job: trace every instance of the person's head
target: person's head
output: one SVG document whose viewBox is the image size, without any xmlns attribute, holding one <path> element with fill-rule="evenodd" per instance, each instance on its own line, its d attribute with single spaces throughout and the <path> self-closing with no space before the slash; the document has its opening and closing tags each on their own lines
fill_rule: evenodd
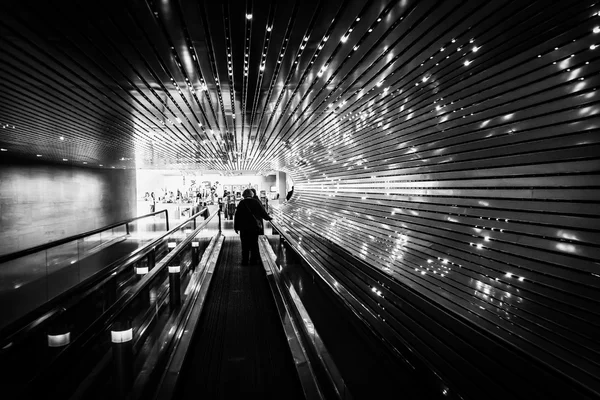
<svg viewBox="0 0 600 400">
<path fill-rule="evenodd" d="M 291 187 L 292 191 L 294 190 L 294 186 Z"/>
<path fill-rule="evenodd" d="M 252 190 L 250 189 L 245 189 L 242 195 L 245 198 L 253 198 L 254 196 L 254 194 Z"/>
<path fill-rule="evenodd" d="M 257 197 L 257 194 L 255 189 L 254 188 L 250 188 L 250 189 L 253 193 L 253 197 Z"/>
</svg>

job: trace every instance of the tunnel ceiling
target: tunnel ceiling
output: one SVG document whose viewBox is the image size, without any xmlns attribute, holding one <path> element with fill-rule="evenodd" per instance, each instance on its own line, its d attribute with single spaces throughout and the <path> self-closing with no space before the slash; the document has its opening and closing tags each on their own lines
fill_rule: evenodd
<svg viewBox="0 0 600 400">
<path fill-rule="evenodd" d="M 404 132 L 432 133 L 447 130 L 456 118 L 464 118 L 464 124 L 483 119 L 473 108 L 499 94 L 475 93 L 483 82 L 498 73 L 498 63 L 534 46 L 543 58 L 529 68 L 539 68 L 555 60 L 563 60 L 568 49 L 557 50 L 541 44 L 544 37 L 553 37 L 557 33 L 537 25 L 546 18 L 577 13 L 565 3 L 557 3 L 553 11 L 543 2 L 489 1 L 268 1 L 226 2 L 210 1 L 147 1 L 99 2 L 2 2 L 0 16 L 0 49 L 3 61 L 0 67 L 0 146 L 10 153 L 92 166 L 184 168 L 229 171 L 237 170 L 266 171 L 277 169 L 324 169 L 337 162 L 355 167 L 387 147 L 368 138 L 389 135 L 407 153 L 412 143 Z M 531 41 L 516 39 L 518 33 L 530 32 Z M 554 73 L 567 69 L 564 60 Z M 581 4 L 576 12 L 591 13 Z M 576 48 L 565 39 L 556 43 Z M 514 58 L 517 63 L 530 61 L 526 58 Z M 584 29 L 578 37 L 592 34 Z"/>
<path fill-rule="evenodd" d="M 2 86 L 0 122 L 4 128 L 0 143 L 7 151 L 90 165 L 184 168 L 188 167 L 215 170 L 271 170 L 302 159 L 301 152 L 310 150 L 318 138 L 319 125 L 337 121 L 353 107 L 358 111 L 390 85 L 391 73 L 401 66 L 402 36 L 410 34 L 410 25 L 416 22 L 427 24 L 425 13 L 434 12 L 433 2 L 416 11 L 404 2 L 329 1 L 255 1 L 241 2 L 197 1 L 138 1 L 86 4 L 79 2 L 27 2 L 2 5 L 0 50 L 4 61 L 0 71 Z M 401 22 L 414 13 L 410 23 Z M 440 15 L 449 11 L 445 6 Z"/>
</svg>

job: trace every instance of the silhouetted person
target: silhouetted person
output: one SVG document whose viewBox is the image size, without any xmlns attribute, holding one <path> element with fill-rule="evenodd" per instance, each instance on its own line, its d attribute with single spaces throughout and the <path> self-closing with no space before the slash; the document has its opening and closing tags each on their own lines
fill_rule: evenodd
<svg viewBox="0 0 600 400">
<path fill-rule="evenodd" d="M 227 196 L 225 198 L 225 206 L 226 210 L 225 215 L 225 219 L 230 220 L 231 218 L 232 220 L 235 213 L 235 197 L 231 192 L 227 192 Z"/>
<path fill-rule="evenodd" d="M 287 193 L 286 197 L 286 201 L 289 201 L 293 195 L 294 191 L 294 186 L 292 186 L 290 191 Z"/>
<path fill-rule="evenodd" d="M 155 212 L 155 207 L 156 201 L 154 192 L 153 191 L 150 195 L 152 203 L 150 206 L 150 210 L 152 213 Z"/>
<path fill-rule="evenodd" d="M 237 234 L 239 230 L 242 246 L 242 265 L 246 265 L 249 263 L 258 263 L 260 259 L 258 243 L 258 238 L 263 219 L 269 221 L 272 219 L 259 202 L 253 198 L 253 191 L 247 188 L 243 193 L 243 198 L 238 205 L 234 218 L 234 229 Z"/>
</svg>

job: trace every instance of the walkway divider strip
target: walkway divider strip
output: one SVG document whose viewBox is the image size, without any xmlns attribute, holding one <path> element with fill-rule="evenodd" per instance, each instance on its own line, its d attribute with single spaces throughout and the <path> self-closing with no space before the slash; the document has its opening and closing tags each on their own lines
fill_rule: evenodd
<svg viewBox="0 0 600 400">
<path fill-rule="evenodd" d="M 320 388 L 312 363 L 319 362 L 321 370 L 325 371 L 328 385 L 334 389 L 336 396 L 340 399 L 351 400 L 352 397 L 338 369 L 326 348 L 300 298 L 291 283 L 285 283 L 276 262 L 276 256 L 268 241 L 267 236 L 259 236 L 259 249 L 264 268 L 287 336 L 301 381 L 307 399 L 326 397 Z M 311 359 L 309 353 L 317 355 L 317 359 Z"/>
<path fill-rule="evenodd" d="M 203 255 L 198 267 L 194 273 L 185 291 L 186 295 L 186 300 L 184 305 L 185 315 L 174 334 L 177 339 L 176 343 L 169 359 L 165 370 L 160 379 L 154 398 L 157 399 L 173 399 L 178 381 L 190 346 L 193 340 L 194 334 L 202 312 L 222 246 L 225 237 L 219 232 L 211 241 Z"/>
</svg>

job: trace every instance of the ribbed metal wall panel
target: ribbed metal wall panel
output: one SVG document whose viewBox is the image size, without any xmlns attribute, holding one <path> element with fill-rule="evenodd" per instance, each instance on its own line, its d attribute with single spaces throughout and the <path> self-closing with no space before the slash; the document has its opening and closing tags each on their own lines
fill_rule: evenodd
<svg viewBox="0 0 600 400">
<path fill-rule="evenodd" d="M 405 35 L 416 42 L 399 45 L 400 65 L 383 80 L 351 99 L 344 110 L 303 128 L 304 141 L 314 138 L 313 150 L 301 152 L 297 168 L 289 168 L 295 182 L 295 196 L 279 216 L 304 250 L 329 267 L 341 284 L 347 284 L 379 320 L 373 323 L 380 335 L 393 342 L 399 338 L 447 379 L 472 395 L 479 385 L 483 398 L 585 398 L 600 394 L 600 165 L 598 87 L 599 8 L 579 3 L 564 4 L 563 12 L 513 3 L 514 14 L 482 31 L 469 23 L 455 30 L 450 41 L 435 24 L 405 26 Z M 346 251 L 365 263 L 337 260 Z"/>
</svg>

